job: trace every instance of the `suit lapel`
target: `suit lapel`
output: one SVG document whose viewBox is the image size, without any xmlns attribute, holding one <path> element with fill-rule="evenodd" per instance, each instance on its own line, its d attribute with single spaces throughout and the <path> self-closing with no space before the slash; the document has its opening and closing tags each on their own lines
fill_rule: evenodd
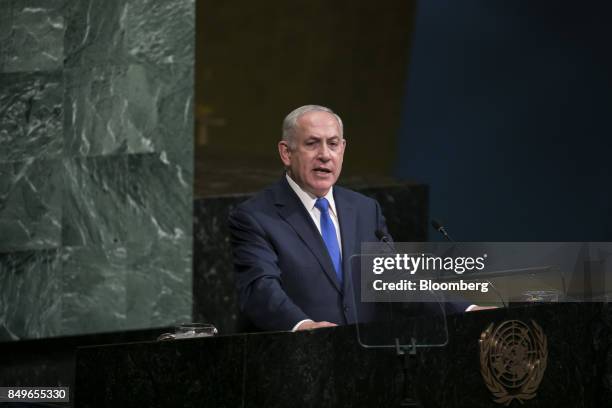
<svg viewBox="0 0 612 408">
<path fill-rule="evenodd" d="M 351 256 L 359 253 L 359 249 L 355 248 L 356 230 L 357 223 L 355 210 L 340 188 L 334 188 L 334 198 L 340 226 L 342 245 L 342 260 L 344 281 L 344 293 L 350 293 L 349 288 L 351 279 L 351 275 L 356 275 L 350 273 L 351 261 Z"/>
<path fill-rule="evenodd" d="M 334 268 L 328 253 L 327 249 L 319 232 L 311 217 L 295 193 L 288 184 L 284 175 L 282 179 L 278 184 L 275 193 L 275 204 L 279 214 L 294 230 L 300 238 L 310 250 L 318 261 L 335 288 L 340 292 L 341 291 Z"/>
</svg>

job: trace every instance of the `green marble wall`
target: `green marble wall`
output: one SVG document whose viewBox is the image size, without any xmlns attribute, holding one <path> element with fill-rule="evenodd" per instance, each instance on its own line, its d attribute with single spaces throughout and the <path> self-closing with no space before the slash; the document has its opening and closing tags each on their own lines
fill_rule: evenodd
<svg viewBox="0 0 612 408">
<path fill-rule="evenodd" d="M 190 320 L 192 299 L 191 269 L 193 178 L 193 132 L 194 0 L 0 0 L 0 340 L 32 338 L 159 326 Z"/>
</svg>

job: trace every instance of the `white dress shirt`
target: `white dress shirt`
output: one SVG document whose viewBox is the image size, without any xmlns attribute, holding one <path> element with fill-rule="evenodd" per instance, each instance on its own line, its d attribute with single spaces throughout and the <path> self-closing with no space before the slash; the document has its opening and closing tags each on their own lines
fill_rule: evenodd
<svg viewBox="0 0 612 408">
<path fill-rule="evenodd" d="M 314 206 L 318 197 L 304 190 L 286 173 L 286 178 L 290 186 L 297 195 L 314 222 L 320 234 L 321 234 L 321 228 L 320 223 L 321 213 L 319 209 Z M 341 256 L 342 256 L 342 244 L 338 217 L 333 194 L 333 186 L 324 197 L 329 203 L 329 213 L 335 229 Z M 292 331 L 296 331 L 297 327 L 304 322 L 313 320 L 309 319 L 306 319 L 301 321 L 300 321 L 293 327 Z"/>
<path fill-rule="evenodd" d="M 314 206 L 318 197 L 302 189 L 296 182 L 292 180 L 290 176 L 286 175 L 287 180 L 292 189 L 293 189 L 308 212 L 313 220 L 321 235 L 321 228 L 320 223 L 321 213 L 319 209 Z M 333 222 L 340 251 L 341 256 L 342 254 L 342 244 L 338 218 L 333 193 L 333 186 L 324 197 L 329 203 L 329 209 L 330 217 Z"/>
</svg>

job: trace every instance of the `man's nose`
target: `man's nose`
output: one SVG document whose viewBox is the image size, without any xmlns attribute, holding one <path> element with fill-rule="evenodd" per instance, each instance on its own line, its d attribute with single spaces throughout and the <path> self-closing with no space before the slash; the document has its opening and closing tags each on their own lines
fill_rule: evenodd
<svg viewBox="0 0 612 408">
<path fill-rule="evenodd" d="M 331 158 L 331 151 L 329 147 L 326 143 L 322 143 L 320 148 L 319 149 L 317 158 L 321 160 L 322 161 L 329 161 Z"/>
</svg>

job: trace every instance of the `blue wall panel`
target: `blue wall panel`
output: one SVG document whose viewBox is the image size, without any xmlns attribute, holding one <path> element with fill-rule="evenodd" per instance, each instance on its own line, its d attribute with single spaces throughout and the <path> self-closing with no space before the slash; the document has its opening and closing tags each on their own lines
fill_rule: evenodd
<svg viewBox="0 0 612 408">
<path fill-rule="evenodd" d="M 500 1 L 470 0 L 458 2 L 438 0 L 419 3 L 403 110 L 396 170 L 397 176 L 430 184 L 431 215 L 444 221 L 457 240 L 542 241 L 612 240 L 611 185 L 609 178 L 612 173 L 607 140 L 611 137 L 612 91 L 612 60 L 609 49 L 612 27 L 607 22 L 612 6 L 603 2 L 578 3 L 566 1 Z"/>
</svg>

